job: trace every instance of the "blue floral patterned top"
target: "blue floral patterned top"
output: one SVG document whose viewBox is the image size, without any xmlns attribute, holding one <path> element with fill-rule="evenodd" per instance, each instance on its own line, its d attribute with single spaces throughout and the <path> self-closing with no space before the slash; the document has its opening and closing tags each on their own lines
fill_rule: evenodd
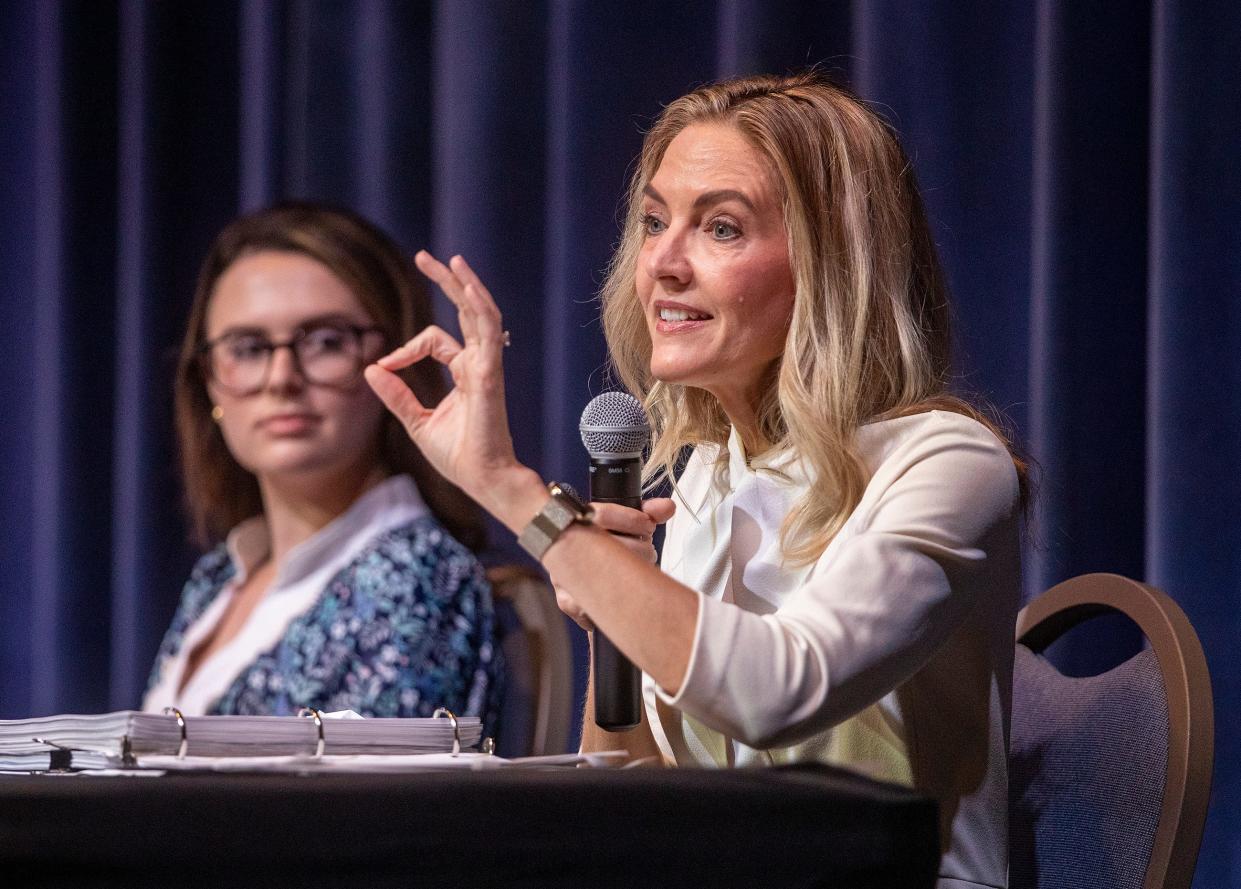
<svg viewBox="0 0 1241 889">
<path fill-rule="evenodd" d="M 209 711 L 217 714 L 290 715 L 307 706 L 329 711 L 351 709 L 364 716 L 399 717 L 429 716 L 441 705 L 460 715 L 482 716 L 485 735 L 497 732 L 502 665 L 488 585 L 478 560 L 433 518 L 425 516 L 380 534 L 334 577 L 310 609 L 293 620 L 281 640 L 242 671 Z M 223 543 L 200 559 L 184 588 L 180 605 L 160 647 L 148 686 L 154 685 L 165 662 L 179 652 L 186 632 L 233 577 L 235 568 Z"/>
</svg>

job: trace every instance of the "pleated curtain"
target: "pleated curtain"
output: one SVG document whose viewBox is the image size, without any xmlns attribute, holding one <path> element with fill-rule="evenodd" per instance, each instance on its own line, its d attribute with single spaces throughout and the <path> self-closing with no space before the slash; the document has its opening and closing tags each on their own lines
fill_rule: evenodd
<svg viewBox="0 0 1241 889">
<path fill-rule="evenodd" d="M 645 128 L 667 101 L 715 77 L 818 65 L 851 85 L 895 124 L 915 165 L 954 293 L 959 388 L 995 406 L 1041 469 L 1026 555 L 1027 595 L 1082 571 L 1117 571 L 1162 587 L 1185 608 L 1206 646 L 1217 702 L 1216 787 L 1196 886 L 1241 885 L 1241 770 L 1233 763 L 1241 686 L 1233 659 L 1241 617 L 1241 175 L 1241 6 L 1231 0 L 1133 3 L 733 0 L 668 3 L 270 0 L 94 3 L 45 1 L 7 6 L 0 15 L 0 322 L 0 718 L 134 706 L 195 552 L 186 540 L 171 432 L 171 375 L 198 265 L 215 231 L 236 214 L 288 196 L 346 203 L 380 223 L 407 248 L 466 254 L 492 288 L 514 337 L 506 368 L 517 452 L 546 477 L 583 481 L 585 459 L 575 429 L 582 405 L 609 383 L 595 297 L 616 236 L 621 197 Z M 1059 655 L 1081 669 L 1132 650 L 1138 640 L 1110 628 Z M 511 539 L 498 531 L 493 560 L 515 557 Z M 440 322 L 453 326 L 446 301 L 438 301 Z"/>
</svg>

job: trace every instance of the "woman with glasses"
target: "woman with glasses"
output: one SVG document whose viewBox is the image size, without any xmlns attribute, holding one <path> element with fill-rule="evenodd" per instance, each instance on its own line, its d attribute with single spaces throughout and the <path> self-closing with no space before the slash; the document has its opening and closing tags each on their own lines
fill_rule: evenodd
<svg viewBox="0 0 1241 889">
<path fill-rule="evenodd" d="M 483 718 L 493 732 L 499 670 L 489 589 L 471 548 L 483 544 L 480 517 L 468 500 L 431 468 L 362 380 L 362 367 L 431 324 L 430 302 L 401 251 L 378 229 L 351 213 L 314 204 L 287 203 L 237 219 L 218 235 L 203 265 L 178 366 L 175 401 L 186 500 L 198 540 L 210 549 L 194 568 L 152 671 L 144 709 L 175 706 L 185 713 L 293 714 L 304 706 L 379 716 L 429 716 L 438 707 Z M 408 371 L 405 382 L 434 403 L 446 392 L 440 373 L 426 365 Z"/>
</svg>

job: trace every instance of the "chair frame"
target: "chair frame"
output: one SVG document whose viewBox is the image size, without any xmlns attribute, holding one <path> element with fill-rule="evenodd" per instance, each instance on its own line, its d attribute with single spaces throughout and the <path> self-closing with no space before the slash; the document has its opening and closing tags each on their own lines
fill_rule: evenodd
<svg viewBox="0 0 1241 889">
<path fill-rule="evenodd" d="M 557 606 L 547 578 L 525 565 L 507 564 L 488 569 L 487 576 L 495 596 L 506 598 L 513 606 L 527 639 L 538 674 L 530 754 L 538 755 L 563 753 L 568 743 L 574 707 L 572 651 L 564 616 Z"/>
<path fill-rule="evenodd" d="M 1144 634 L 1157 658 L 1166 691 L 1169 723 L 1167 770 L 1160 811 L 1143 889 L 1189 889 L 1200 846 L 1209 799 L 1213 767 L 1214 739 L 1213 701 L 1210 678 L 1202 646 L 1185 613 L 1171 598 L 1154 587 L 1114 574 L 1097 573 L 1079 576 L 1058 584 L 1026 606 L 1018 616 L 1016 640 L 1039 654 L 1066 632 L 1097 615 L 1118 612 L 1133 620 Z"/>
</svg>

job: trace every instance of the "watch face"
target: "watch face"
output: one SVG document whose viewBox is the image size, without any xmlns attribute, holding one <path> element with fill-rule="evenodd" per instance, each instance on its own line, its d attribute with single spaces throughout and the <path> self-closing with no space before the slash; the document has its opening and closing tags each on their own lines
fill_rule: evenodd
<svg viewBox="0 0 1241 889">
<path fill-rule="evenodd" d="M 569 483 L 556 482 L 551 485 L 553 496 L 560 496 L 566 499 L 576 507 L 576 511 L 580 514 L 585 513 L 588 509 L 586 503 Z"/>
</svg>

